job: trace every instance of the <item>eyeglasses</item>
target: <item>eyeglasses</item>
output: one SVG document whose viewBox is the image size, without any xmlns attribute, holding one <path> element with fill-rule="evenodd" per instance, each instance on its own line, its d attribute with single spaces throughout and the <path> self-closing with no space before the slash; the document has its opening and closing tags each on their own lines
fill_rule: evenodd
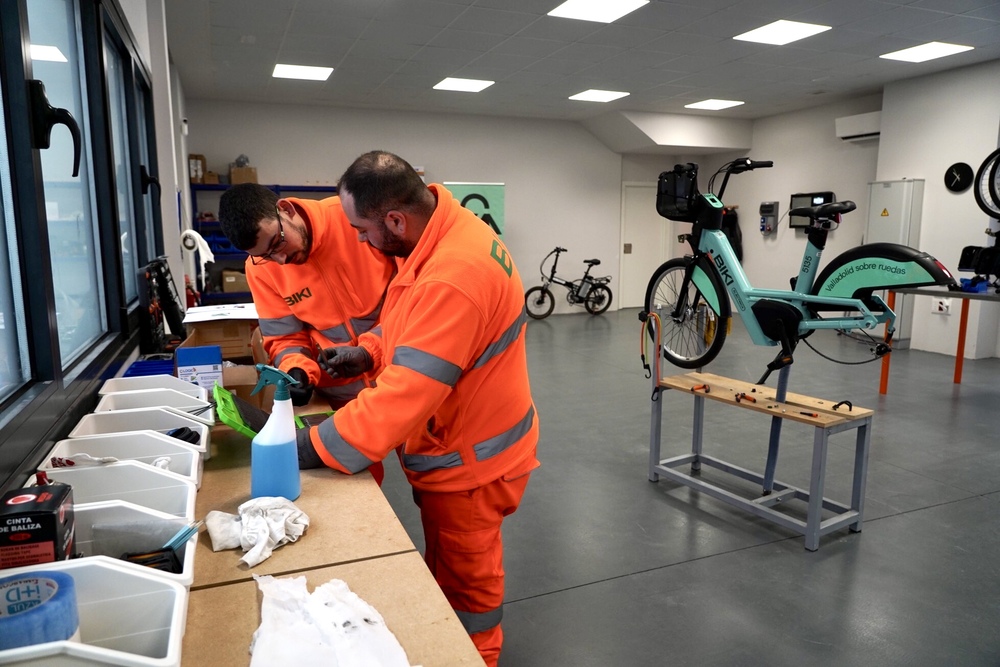
<svg viewBox="0 0 1000 667">
<path fill-rule="evenodd" d="M 281 212 L 280 208 L 276 208 L 276 212 L 279 229 L 277 240 L 273 240 L 267 251 L 263 254 L 258 256 L 250 255 L 250 258 L 253 265 L 257 265 L 265 263 L 272 260 L 273 254 L 279 252 L 285 246 L 286 242 L 285 234 L 283 228 Z"/>
</svg>

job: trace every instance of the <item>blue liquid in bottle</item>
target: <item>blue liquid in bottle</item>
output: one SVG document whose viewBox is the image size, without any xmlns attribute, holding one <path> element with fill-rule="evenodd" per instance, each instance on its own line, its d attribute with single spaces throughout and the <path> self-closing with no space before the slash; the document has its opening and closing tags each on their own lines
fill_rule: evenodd
<svg viewBox="0 0 1000 667">
<path fill-rule="evenodd" d="M 251 452 L 252 459 L 251 468 L 251 497 L 256 498 L 266 496 L 280 496 L 292 501 L 296 500 L 301 492 L 300 477 L 296 442 L 292 441 L 279 444 L 261 444 L 253 441 Z"/>
</svg>

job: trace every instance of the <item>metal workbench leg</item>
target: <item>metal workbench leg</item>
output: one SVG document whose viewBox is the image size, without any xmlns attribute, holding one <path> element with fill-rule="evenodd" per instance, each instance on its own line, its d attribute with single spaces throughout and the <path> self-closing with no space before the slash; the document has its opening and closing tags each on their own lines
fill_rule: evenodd
<svg viewBox="0 0 1000 667">
<path fill-rule="evenodd" d="M 812 551 L 818 550 L 819 545 L 820 527 L 822 516 L 825 472 L 829 432 L 824 428 L 816 426 L 814 436 L 814 447 L 809 492 L 809 496 L 805 534 L 805 549 Z"/>
<path fill-rule="evenodd" d="M 773 488 L 783 418 L 779 417 L 772 417 L 770 432 L 769 445 L 763 484 L 763 495 L 769 495 Z M 790 371 L 790 366 L 786 366 L 780 369 L 775 398 L 777 402 L 783 403 L 787 397 L 788 378 Z"/>
<path fill-rule="evenodd" d="M 857 430 L 851 509 L 857 512 L 857 521 L 849 526 L 851 532 L 860 532 L 862 528 L 865 490 L 870 442 L 870 426 L 872 422 L 872 417 L 868 416 Z"/>
<path fill-rule="evenodd" d="M 662 404 L 664 392 L 658 389 L 654 383 L 654 388 L 651 400 L 650 452 L 649 455 L 649 463 L 648 480 L 656 483 L 660 476 L 655 472 L 655 468 L 659 463 L 660 459 L 661 439 L 662 413 Z"/>
<path fill-rule="evenodd" d="M 704 414 L 706 399 L 700 395 L 696 395 L 694 398 L 692 444 L 692 454 L 696 456 L 691 465 L 692 472 L 700 471 L 701 467 L 700 457 L 702 453 L 703 443 L 704 421 Z"/>
</svg>

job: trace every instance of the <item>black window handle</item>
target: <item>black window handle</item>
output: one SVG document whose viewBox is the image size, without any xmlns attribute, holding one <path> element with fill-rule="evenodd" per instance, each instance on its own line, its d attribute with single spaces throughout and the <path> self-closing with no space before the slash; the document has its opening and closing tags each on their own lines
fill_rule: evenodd
<svg viewBox="0 0 1000 667">
<path fill-rule="evenodd" d="M 46 149 L 50 147 L 51 129 L 58 124 L 64 124 L 72 134 L 74 148 L 73 177 L 78 177 L 81 157 L 81 149 L 82 141 L 79 126 L 70 112 L 65 109 L 52 107 L 48 100 L 43 83 L 38 80 L 27 80 L 31 108 L 32 128 L 32 147 L 38 149 Z"/>
</svg>

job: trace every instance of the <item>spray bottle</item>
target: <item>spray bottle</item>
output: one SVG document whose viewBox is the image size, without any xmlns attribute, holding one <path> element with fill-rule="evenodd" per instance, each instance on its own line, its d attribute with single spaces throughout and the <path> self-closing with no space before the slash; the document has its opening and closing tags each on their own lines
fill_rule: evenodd
<svg viewBox="0 0 1000 667">
<path fill-rule="evenodd" d="M 280 496 L 292 501 L 299 497 L 301 490 L 293 408 L 288 389 L 289 384 L 299 384 L 291 376 L 276 368 L 263 364 L 256 364 L 260 377 L 252 393 L 256 393 L 266 385 L 272 385 L 276 387 L 271 415 L 261 430 L 252 440 L 251 463 L 251 497 Z"/>
</svg>

